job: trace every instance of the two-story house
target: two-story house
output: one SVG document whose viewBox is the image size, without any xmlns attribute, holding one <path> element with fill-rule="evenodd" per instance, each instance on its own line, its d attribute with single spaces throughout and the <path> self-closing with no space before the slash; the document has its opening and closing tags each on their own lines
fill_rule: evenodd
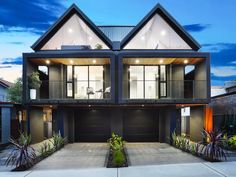
<svg viewBox="0 0 236 177">
<path fill-rule="evenodd" d="M 181 130 L 181 108 L 190 107 L 189 133 L 190 139 L 197 140 L 201 138 L 201 133 L 205 123 L 205 108 L 210 100 L 210 60 L 209 53 L 198 52 L 200 46 L 170 14 L 158 3 L 136 26 L 96 26 L 76 5 L 72 5 L 32 46 L 33 53 L 23 53 L 23 65 L 24 103 L 27 108 L 28 131 L 32 136 L 34 142 L 40 141 L 45 137 L 50 137 L 53 131 L 60 131 L 62 135 L 68 138 L 69 142 L 87 142 L 106 141 L 110 136 L 112 131 L 123 136 L 126 141 L 151 141 L 168 142 L 171 134 L 175 129 L 179 134 Z M 33 71 L 38 71 L 43 85 L 38 89 L 36 99 L 30 99 L 28 82 L 27 78 Z"/>
</svg>

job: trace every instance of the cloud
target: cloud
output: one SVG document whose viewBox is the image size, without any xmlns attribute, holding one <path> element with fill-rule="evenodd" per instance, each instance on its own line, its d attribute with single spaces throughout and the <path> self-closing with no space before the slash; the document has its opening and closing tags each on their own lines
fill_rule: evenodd
<svg viewBox="0 0 236 177">
<path fill-rule="evenodd" d="M 50 24 L 56 20 L 61 12 L 65 10 L 65 8 L 61 1 L 55 0 L 49 0 L 51 1 L 43 0 L 36 0 L 32 1 L 28 0 L 22 0 L 18 1 L 14 0 L 7 0 L 3 2 L 5 3 L 1 3 L 0 10 L 0 32 L 24 32 L 24 30 L 27 30 L 33 33 L 40 34 L 48 28 Z M 5 18 L 8 17 L 10 18 Z"/>
<path fill-rule="evenodd" d="M 211 67 L 211 74 L 212 72 L 213 76 L 220 77 L 228 77 L 235 76 L 236 78 L 236 67 L 234 66 L 220 66 L 214 67 L 215 66 Z"/>
<path fill-rule="evenodd" d="M 212 26 L 209 24 L 191 24 L 189 25 L 184 25 L 184 28 L 189 32 L 200 32 Z"/>
<path fill-rule="evenodd" d="M 3 65 L 22 65 L 22 57 L 17 57 L 15 58 L 6 58 L 0 59 L 0 64 Z"/>
<path fill-rule="evenodd" d="M 20 45 L 24 44 L 24 42 L 16 41 L 14 42 L 6 42 L 9 44 Z"/>
</svg>

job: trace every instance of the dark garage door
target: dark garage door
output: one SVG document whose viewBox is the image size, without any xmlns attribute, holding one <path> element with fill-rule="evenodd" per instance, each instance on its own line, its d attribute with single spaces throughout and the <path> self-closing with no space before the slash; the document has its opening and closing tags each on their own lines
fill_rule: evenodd
<svg viewBox="0 0 236 177">
<path fill-rule="evenodd" d="M 76 111 L 75 122 L 75 141 L 80 142 L 106 142 L 108 138 L 109 138 L 111 134 L 110 127 L 110 114 L 108 110 L 79 110 L 81 111 Z"/>
<path fill-rule="evenodd" d="M 157 114 L 155 110 L 126 110 L 125 112 L 124 110 L 123 123 L 123 134 L 124 138 L 126 141 L 137 142 L 143 142 L 158 141 L 158 118 Z"/>
</svg>

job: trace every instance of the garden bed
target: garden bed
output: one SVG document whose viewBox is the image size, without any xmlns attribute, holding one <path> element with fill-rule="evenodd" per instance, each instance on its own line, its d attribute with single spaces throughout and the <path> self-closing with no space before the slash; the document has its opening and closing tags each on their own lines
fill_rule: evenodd
<svg viewBox="0 0 236 177">
<path fill-rule="evenodd" d="M 115 165 L 113 162 L 113 153 L 111 148 L 109 151 L 109 153 L 107 157 L 107 163 L 106 167 L 109 168 L 117 168 L 124 167 L 128 167 L 128 155 L 125 147 L 122 151 L 123 155 L 124 155 L 125 159 L 124 163 L 121 165 Z"/>
</svg>

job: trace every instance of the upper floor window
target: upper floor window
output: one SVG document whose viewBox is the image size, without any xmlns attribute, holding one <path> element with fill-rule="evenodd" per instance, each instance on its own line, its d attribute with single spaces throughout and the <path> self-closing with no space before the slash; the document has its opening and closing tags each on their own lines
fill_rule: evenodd
<svg viewBox="0 0 236 177">
<path fill-rule="evenodd" d="M 191 48 L 172 28 L 159 14 L 155 14 L 146 24 L 127 44 L 124 48 L 125 49 L 191 49 Z"/>
<path fill-rule="evenodd" d="M 108 46 L 93 32 L 90 28 L 78 15 L 74 14 L 49 40 L 41 49 L 42 50 L 52 50 L 71 49 L 108 49 Z"/>
</svg>

